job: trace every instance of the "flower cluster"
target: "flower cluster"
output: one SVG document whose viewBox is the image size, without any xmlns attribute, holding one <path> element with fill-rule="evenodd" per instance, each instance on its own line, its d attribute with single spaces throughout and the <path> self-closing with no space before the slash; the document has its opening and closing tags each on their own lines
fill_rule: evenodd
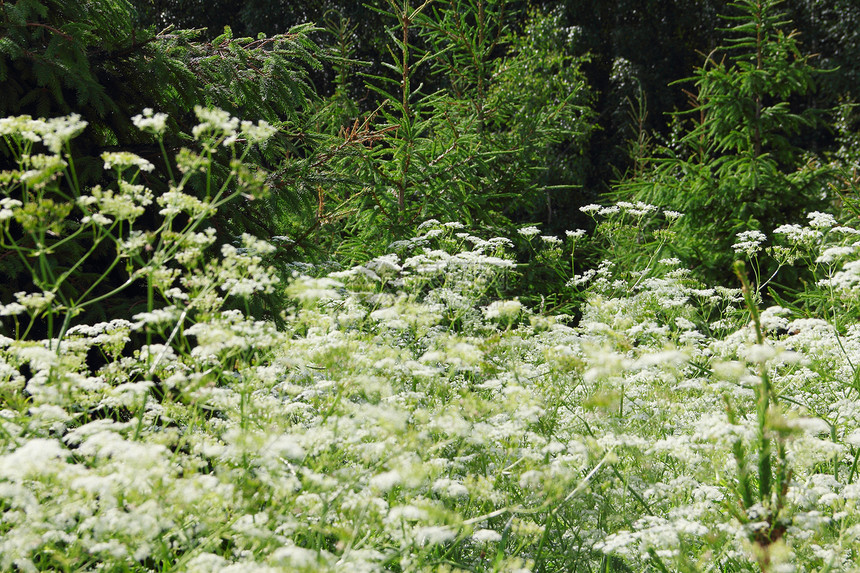
<svg viewBox="0 0 860 573">
<path fill-rule="evenodd" d="M 736 254 L 743 254 L 748 257 L 752 257 L 761 250 L 761 245 L 767 238 L 765 234 L 757 230 L 751 230 L 738 233 L 736 242 L 731 246 Z"/>
<path fill-rule="evenodd" d="M 130 156 L 110 155 L 111 169 L 121 164 L 126 178 L 114 189 L 91 189 L 67 208 L 112 220 L 110 226 L 68 222 L 46 199 L 28 211 L 23 199 L 0 198 L 0 226 L 15 220 L 41 238 L 50 230 L 83 229 L 114 246 L 128 266 L 129 282 L 145 279 L 160 304 L 92 323 L 78 321 L 79 303 L 61 286 L 20 294 L 0 307 L 0 321 L 14 337 L 0 336 L 0 570 L 67 570 L 310 571 L 463 570 L 484 571 L 693 570 L 852 571 L 860 534 L 857 475 L 860 417 L 857 231 L 826 214 L 812 213 L 808 224 L 773 233 L 817 276 L 803 306 L 756 308 L 756 291 L 695 284 L 679 259 L 657 250 L 635 271 L 607 261 L 571 280 L 584 300 L 579 320 L 538 312 L 503 292 L 505 276 L 517 270 L 508 237 L 483 238 L 454 223 L 426 222 L 414 238 L 393 244 L 390 252 L 336 273 L 303 264 L 284 288 L 267 261 L 276 247 L 248 234 L 225 243 L 205 220 L 224 198 L 194 199 L 176 182 L 161 199 L 132 179 L 145 164 Z M 678 218 L 646 204 L 586 208 L 597 216 L 632 218 L 649 232 Z M 198 136 L 223 141 L 237 135 L 241 124 L 222 112 L 202 111 Z M 281 292 L 289 299 L 276 323 L 247 311 L 256 296 Z M 153 203 L 167 221 L 190 220 L 152 234 L 127 227 Z M 518 233 L 550 252 L 572 249 L 584 233 L 574 231 L 566 243 L 527 226 Z M 17 325 L 48 314 L 63 327 L 42 338 Z M 740 252 L 757 254 L 763 238 L 749 232 L 738 237 Z M 136 123 L 157 133 L 162 120 L 145 110 Z M 607 225 L 598 232 L 628 233 L 629 227 Z M 24 253 L 37 261 L 52 244 Z M 37 129 L 22 119 L 14 129 Z"/>
</svg>

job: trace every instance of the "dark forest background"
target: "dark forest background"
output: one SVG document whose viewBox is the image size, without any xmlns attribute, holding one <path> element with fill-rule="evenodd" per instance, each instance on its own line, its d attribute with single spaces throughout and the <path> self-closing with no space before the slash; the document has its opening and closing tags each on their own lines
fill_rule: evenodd
<svg viewBox="0 0 860 573">
<path fill-rule="evenodd" d="M 558 22 L 570 33 L 567 49 L 575 55 L 590 55 L 583 68 L 596 97 L 594 106 L 600 130 L 593 135 L 589 151 L 593 165 L 588 181 L 595 191 L 606 190 L 620 171 L 630 165 L 626 144 L 632 133 L 640 129 L 668 136 L 672 113 L 690 107 L 686 91 L 692 89 L 691 76 L 709 54 L 723 43 L 727 22 L 719 16 L 730 12 L 730 2 L 713 0 L 561 0 L 557 1 L 508 1 L 511 27 L 524 26 L 531 7 L 560 15 Z M 134 4 L 142 25 L 185 28 L 206 28 L 205 37 L 215 37 L 229 25 L 236 36 L 272 35 L 282 33 L 299 23 L 312 22 L 332 30 L 342 18 L 357 25 L 352 32 L 351 43 L 353 58 L 364 63 L 357 70 L 372 73 L 380 71 L 388 40 L 386 19 L 377 11 L 385 6 L 385 0 L 366 2 L 338 1 L 228 0 L 135 0 Z M 842 100 L 856 100 L 860 90 L 860 5 L 850 0 L 789 0 L 777 4 L 788 26 L 797 32 L 800 45 L 817 68 L 830 71 L 818 77 L 817 89 L 808 95 L 806 105 L 829 109 Z M 332 93 L 335 88 L 333 69 L 314 76 L 315 84 L 322 93 Z M 372 99 L 364 92 L 361 76 L 355 75 L 352 87 L 366 109 L 372 107 Z M 647 118 L 630 117 L 630 99 L 641 100 L 647 107 Z M 811 137 L 810 145 L 822 148 L 832 143 L 832 135 L 825 130 Z M 333 40 L 328 31 L 319 31 L 315 36 L 323 45 Z"/>
<path fill-rule="evenodd" d="M 165 146 L 174 153 L 190 140 L 195 105 L 217 106 L 243 119 L 266 119 L 280 128 L 275 140 L 248 159 L 266 175 L 272 194 L 264 201 L 249 201 L 218 217 L 217 230 L 228 241 L 245 231 L 279 242 L 275 262 L 286 272 L 296 261 L 345 265 L 381 254 L 428 218 L 459 222 L 514 238 L 522 225 L 538 224 L 550 236 L 594 224 L 579 208 L 595 202 L 642 201 L 686 213 L 676 239 L 665 249 L 710 282 L 731 277 L 731 245 L 739 230 L 768 231 L 818 208 L 851 210 L 858 182 L 855 102 L 860 94 L 860 5 L 850 0 L 744 0 L 732 3 L 709 0 L 435 0 L 310 1 L 242 0 L 103 0 L 82 3 L 51 0 L 0 2 L 0 115 L 25 114 L 47 117 L 78 112 L 90 125 L 74 144 L 83 183 L 96 184 L 102 176 L 98 154 L 107 149 L 130 149 L 157 164 L 145 183 L 162 192 L 168 169 L 152 136 L 138 132 L 128 119 L 148 107 L 171 116 Z M 537 264 L 524 264 L 521 282 L 511 285 L 512 292 L 536 300 L 548 293 L 560 308 L 573 303 L 560 295 L 562 280 Z M 649 247 L 634 235 L 626 249 L 589 244 L 578 254 L 583 269 L 604 258 L 637 260 Z M 15 265 L 3 265 L 7 296 L 19 287 Z M 536 263 L 527 244 L 518 244 L 520 261 Z M 788 288 L 803 277 L 786 277 Z"/>
</svg>

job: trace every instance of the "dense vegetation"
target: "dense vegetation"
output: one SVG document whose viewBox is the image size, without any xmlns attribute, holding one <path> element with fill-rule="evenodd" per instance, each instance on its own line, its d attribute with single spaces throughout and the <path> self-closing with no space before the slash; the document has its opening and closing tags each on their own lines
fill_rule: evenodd
<svg viewBox="0 0 860 573">
<path fill-rule="evenodd" d="M 235 2 L 17 0 L 0 3 L 0 437 L 0 569 L 7 571 L 857 571 L 860 560 L 860 260 L 859 141 L 855 132 L 860 9 L 842 0 L 535 2 L 499 0 Z"/>
</svg>

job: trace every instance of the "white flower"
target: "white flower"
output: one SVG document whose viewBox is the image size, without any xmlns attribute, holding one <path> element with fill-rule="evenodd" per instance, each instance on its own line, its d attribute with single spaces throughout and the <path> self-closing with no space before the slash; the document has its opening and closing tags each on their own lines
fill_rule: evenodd
<svg viewBox="0 0 860 573">
<path fill-rule="evenodd" d="M 600 211 L 603 207 L 598 204 L 591 204 L 580 207 L 580 211 L 584 213 L 589 214 L 594 213 Z"/>
<path fill-rule="evenodd" d="M 531 237 L 539 234 L 540 232 L 539 228 L 535 226 L 528 226 L 519 229 L 518 232 L 521 235 L 525 237 Z"/>
<path fill-rule="evenodd" d="M 261 143 L 268 140 L 278 131 L 277 128 L 260 119 L 256 125 L 249 121 L 242 121 L 241 126 L 242 134 L 250 144 Z"/>
<path fill-rule="evenodd" d="M 822 236 L 821 231 L 807 227 L 801 227 L 795 224 L 785 224 L 774 229 L 773 233 L 783 235 L 791 242 L 808 244 L 814 242 Z"/>
<path fill-rule="evenodd" d="M 174 215 L 185 212 L 192 216 L 198 216 L 208 214 L 214 214 L 215 209 L 210 203 L 204 202 L 175 188 L 171 188 L 157 199 L 157 203 L 163 207 L 158 213 L 165 216 Z"/>
<path fill-rule="evenodd" d="M 5 197 L 0 200 L 0 221 L 11 219 L 14 215 L 14 209 L 21 207 L 23 205 L 21 201 Z"/>
<path fill-rule="evenodd" d="M 776 228 L 773 232 L 775 234 L 782 234 L 786 235 L 790 239 L 794 239 L 800 236 L 803 229 L 799 225 L 795 224 L 783 224 Z"/>
<path fill-rule="evenodd" d="M 837 222 L 833 215 L 827 213 L 823 213 L 815 211 L 808 214 L 807 217 L 810 221 L 809 226 L 816 229 L 827 229 L 835 226 Z"/>
<path fill-rule="evenodd" d="M 456 531 L 450 527 L 440 526 L 426 526 L 416 528 L 414 532 L 416 543 L 421 546 L 427 546 L 441 544 L 456 538 Z"/>
<path fill-rule="evenodd" d="M 286 546 L 280 547 L 273 552 L 270 558 L 275 563 L 294 571 L 298 570 L 305 571 L 318 568 L 319 554 L 317 551 L 308 549 L 291 544 Z"/>
<path fill-rule="evenodd" d="M 148 245 L 150 241 L 150 237 L 142 232 L 134 230 L 130 232 L 126 239 L 118 241 L 118 255 L 121 257 L 127 257 L 137 253 Z"/>
<path fill-rule="evenodd" d="M 417 228 L 418 231 L 422 231 L 426 229 L 431 229 L 439 226 L 442 224 L 436 219 L 428 219 L 420 224 Z"/>
<path fill-rule="evenodd" d="M 656 211 L 657 207 L 649 204 L 639 201 L 634 205 L 630 205 L 629 203 L 625 203 L 623 207 L 627 213 L 637 217 L 641 217 L 646 215 L 652 212 Z M 622 203 L 618 203 L 619 206 L 622 206 Z"/>
<path fill-rule="evenodd" d="M 21 156 L 22 164 L 26 170 L 19 175 L 19 180 L 29 186 L 40 188 L 57 178 L 59 173 L 67 166 L 67 162 L 58 155 L 33 154 Z"/>
<path fill-rule="evenodd" d="M 832 277 L 823 279 L 817 283 L 820 286 L 836 288 L 840 290 L 851 290 L 856 288 L 860 282 L 860 261 L 854 260 L 843 265 L 843 270 L 836 272 Z"/>
<path fill-rule="evenodd" d="M 343 287 L 342 283 L 330 278 L 313 278 L 305 276 L 298 278 L 291 283 L 286 291 L 289 296 L 305 303 L 314 302 L 318 300 L 338 300 L 342 298 L 341 293 L 337 290 Z"/>
<path fill-rule="evenodd" d="M 853 246 L 836 246 L 825 249 L 814 262 L 827 264 L 831 263 L 842 257 L 850 255 L 857 249 Z"/>
<path fill-rule="evenodd" d="M 120 152 L 104 152 L 101 157 L 104 162 L 104 169 L 108 170 L 114 168 L 121 170 L 131 167 L 136 167 L 143 171 L 153 171 L 154 165 L 145 159 L 131 152 L 122 151 Z"/>
<path fill-rule="evenodd" d="M 16 116 L 0 118 L 0 136 L 11 135 L 19 135 L 23 133 L 32 133 L 33 137 L 27 137 L 31 141 L 38 142 L 42 138 L 36 134 L 32 124 L 35 123 L 29 115 L 23 115 L 21 116 Z"/>
<path fill-rule="evenodd" d="M 0 316 L 11 316 L 15 315 L 20 314 L 26 311 L 27 307 L 19 303 L 13 302 L 6 305 L 0 305 Z"/>
<path fill-rule="evenodd" d="M 517 300 L 509 300 L 505 301 L 495 301 L 483 309 L 485 317 L 489 319 L 493 319 L 497 318 L 502 320 L 514 318 L 522 312 L 522 304 Z"/>
<path fill-rule="evenodd" d="M 788 325 L 788 320 L 783 316 L 790 313 L 789 310 L 779 306 L 770 306 L 761 313 L 760 320 L 762 328 L 767 331 L 775 331 L 781 329 L 787 329 Z"/>
<path fill-rule="evenodd" d="M 496 531 L 488 529 L 481 529 L 474 532 L 471 537 L 474 542 L 478 544 L 487 544 L 497 542 L 502 539 L 502 535 Z"/>
<path fill-rule="evenodd" d="M 157 309 L 147 312 L 136 313 L 132 318 L 134 320 L 133 329 L 138 330 L 147 325 L 153 326 L 164 325 L 172 325 L 178 319 L 180 312 L 176 307 L 167 307 L 165 308 Z"/>
<path fill-rule="evenodd" d="M 373 477 L 369 482 L 370 487 L 382 492 L 386 492 L 390 490 L 401 483 L 403 479 L 399 472 L 395 470 L 384 472 Z"/>
<path fill-rule="evenodd" d="M 192 129 L 192 133 L 195 139 L 199 139 L 204 135 L 211 134 L 217 137 L 225 137 L 224 144 L 229 145 L 235 142 L 237 135 L 236 131 L 239 126 L 239 121 L 236 117 L 231 117 L 228 112 L 215 108 L 205 108 L 196 104 L 194 111 L 200 123 Z"/>
<path fill-rule="evenodd" d="M 24 292 L 16 292 L 15 296 L 18 302 L 19 303 L 32 311 L 39 311 L 51 304 L 55 298 L 55 294 L 51 292 L 46 292 L 32 293 L 28 294 Z"/>
<path fill-rule="evenodd" d="M 851 227 L 840 226 L 831 228 L 831 233 L 840 233 L 845 234 L 856 235 L 860 234 L 860 230 Z"/>
<path fill-rule="evenodd" d="M 87 224 L 92 222 L 100 226 L 107 226 L 112 223 L 112 219 L 103 215 L 100 213 L 96 213 L 90 216 L 86 216 L 81 219 L 81 224 Z"/>
<path fill-rule="evenodd" d="M 68 453 L 57 439 L 34 438 L 28 441 L 10 453 L 0 456 L 0 476 L 6 479 L 20 479 L 33 474 L 48 474 L 57 472 L 63 460 Z"/>
<path fill-rule="evenodd" d="M 153 113 L 152 108 L 144 108 L 141 114 L 136 115 L 131 118 L 135 126 L 140 130 L 160 136 L 165 132 L 166 128 L 167 114 L 161 113 Z"/>
<path fill-rule="evenodd" d="M 243 233 L 241 239 L 242 246 L 246 253 L 250 253 L 262 255 L 270 254 L 276 251 L 276 247 L 270 243 L 251 234 L 247 233 Z"/>
<path fill-rule="evenodd" d="M 398 275 L 402 270 L 399 258 L 396 254 L 390 254 L 377 257 L 366 264 L 366 268 L 372 271 L 379 277 L 393 277 Z"/>
<path fill-rule="evenodd" d="M 579 286 L 588 282 L 597 275 L 597 271 L 593 269 L 590 269 L 584 272 L 586 273 L 576 275 L 566 283 L 566 286 L 571 287 L 575 287 Z"/>
<path fill-rule="evenodd" d="M 748 361 L 755 363 L 764 363 L 776 356 L 777 351 L 774 347 L 768 344 L 755 344 L 745 349 L 745 354 Z"/>
<path fill-rule="evenodd" d="M 735 252 L 739 254 L 745 254 L 748 256 L 752 256 L 760 250 L 760 244 L 766 240 L 766 236 L 761 232 L 757 230 L 751 230 L 747 231 L 744 231 L 737 234 L 737 240 L 732 247 Z"/>
<path fill-rule="evenodd" d="M 104 218 L 109 217 L 119 220 L 132 220 L 144 214 L 144 207 L 152 203 L 152 192 L 144 186 L 131 184 L 123 180 L 118 180 L 119 194 L 109 189 L 103 189 L 98 185 L 91 189 L 91 196 L 81 196 L 77 201 L 82 208 L 94 205 L 98 205 L 99 213 L 92 215 L 91 219 L 100 224 L 104 224 Z"/>
<path fill-rule="evenodd" d="M 468 488 L 458 481 L 452 480 L 448 478 L 440 478 L 435 481 L 432 486 L 433 491 L 441 495 L 452 499 L 461 498 L 465 498 L 469 496 L 469 492 Z"/>
<path fill-rule="evenodd" d="M 86 121 L 81 120 L 80 114 L 73 114 L 69 116 L 54 118 L 44 121 L 44 128 L 41 133 L 43 142 L 50 151 L 56 154 L 60 153 L 64 144 L 82 132 L 84 128 L 88 125 Z"/>
<path fill-rule="evenodd" d="M 582 229 L 578 229 L 574 231 L 567 230 L 565 233 L 567 237 L 575 240 L 580 238 L 584 236 L 586 233 L 586 231 Z"/>
<path fill-rule="evenodd" d="M 856 448 L 860 448 L 860 429 L 854 429 L 850 434 L 845 437 L 845 441 L 851 446 Z"/>
<path fill-rule="evenodd" d="M 186 565 L 188 573 L 213 573 L 225 568 L 227 561 L 222 557 L 212 553 L 204 552 L 196 555 L 188 561 Z"/>
</svg>

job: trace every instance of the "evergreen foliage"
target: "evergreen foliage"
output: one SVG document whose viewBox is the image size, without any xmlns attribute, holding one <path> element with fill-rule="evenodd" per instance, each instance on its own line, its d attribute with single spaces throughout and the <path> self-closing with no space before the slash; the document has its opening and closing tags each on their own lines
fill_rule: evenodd
<svg viewBox="0 0 860 573">
<path fill-rule="evenodd" d="M 337 209 L 359 215 L 347 223 L 353 239 L 340 244 L 341 253 L 374 251 L 372 245 L 385 246 L 385 241 L 403 237 L 412 226 L 428 217 L 503 228 L 512 219 L 553 218 L 553 194 L 569 190 L 583 177 L 576 167 L 547 164 L 545 159 L 563 144 L 583 153 L 591 133 L 590 94 L 579 66 L 583 60 L 564 53 L 565 37 L 556 17 L 534 13 L 525 28 L 515 35 L 508 23 L 515 13 L 509 1 L 430 2 L 417 6 L 391 1 L 385 13 L 391 21 L 388 75 L 367 75 L 367 88 L 379 98 L 376 110 L 350 128 L 348 136 L 366 142 L 341 158 L 341 173 L 357 175 L 338 189 L 336 196 L 343 198 Z M 421 73 L 443 88 L 429 93 L 426 84 L 415 79 Z M 563 190 L 552 185 L 560 178 L 569 184 Z"/>
<path fill-rule="evenodd" d="M 784 31 L 789 24 L 777 9 L 778 2 L 770 0 L 745 0 L 731 3 L 733 14 L 725 17 L 730 24 L 725 45 L 707 56 L 705 62 L 692 79 L 697 91 L 689 94 L 691 109 L 679 117 L 680 135 L 658 151 L 639 175 L 620 184 L 617 196 L 659 205 L 684 213 L 673 249 L 704 276 L 724 277 L 734 255 L 731 248 L 738 234 L 752 229 L 769 232 L 783 222 L 800 219 L 805 213 L 822 207 L 827 202 L 827 171 L 815 157 L 795 143 L 795 138 L 806 128 L 815 126 L 821 110 L 796 108 L 795 101 L 814 89 L 816 71 L 801 52 L 795 34 Z"/>
<path fill-rule="evenodd" d="M 268 147 L 267 164 L 278 165 L 287 153 L 292 158 L 304 158 L 313 153 L 313 138 L 306 137 L 318 96 L 308 74 L 322 66 L 323 50 L 308 38 L 315 28 L 309 25 L 298 26 L 284 34 L 262 38 L 235 38 L 229 29 L 211 40 L 203 40 L 200 31 L 167 29 L 159 33 L 136 26 L 132 4 L 125 0 L 77 3 L 29 0 L 2 4 L 2 34 L 0 45 L 0 89 L 11 96 L 0 100 L 0 113 L 50 117 L 74 111 L 90 124 L 88 130 L 75 142 L 78 155 L 85 156 L 109 146 L 130 146 L 155 159 L 161 154 L 153 139 L 135 129 L 129 119 L 146 107 L 169 115 L 171 122 L 165 145 L 172 149 L 188 138 L 196 120 L 192 112 L 194 105 L 212 105 L 240 115 L 268 120 L 282 128 L 278 141 Z M 287 192 L 287 185 L 281 185 L 278 190 Z"/>
<path fill-rule="evenodd" d="M 0 4 L 3 32 L 0 42 L 0 87 L 5 95 L 0 102 L 0 114 L 7 115 L 29 111 L 37 115 L 58 115 L 88 105 L 101 115 L 118 110 L 98 78 L 98 65 L 109 61 L 120 52 L 131 51 L 147 42 L 147 37 L 140 38 L 140 44 L 134 36 L 127 13 L 120 1 L 104 5 L 95 3 L 74 3 L 46 0 L 22 0 Z"/>
<path fill-rule="evenodd" d="M 629 129 L 636 126 L 627 115 L 628 99 L 642 96 L 649 109 L 644 129 L 668 137 L 671 127 L 666 114 L 688 107 L 683 90 L 693 91 L 692 82 L 683 82 L 680 88 L 669 84 L 689 76 L 702 61 L 700 54 L 710 53 L 721 41 L 719 13 L 726 10 L 726 2 L 715 0 L 537 0 L 512 2 L 515 9 L 509 23 L 513 31 L 522 31 L 528 12 L 526 5 L 549 13 L 557 10 L 561 27 L 578 30 L 565 49 L 574 55 L 590 54 L 590 61 L 582 68 L 596 96 L 593 104 L 600 129 L 592 136 L 587 163 L 586 202 L 595 200 L 598 193 L 606 191 L 617 174 L 632 167 L 624 146 Z M 207 37 L 215 36 L 229 23 L 239 35 L 279 34 L 295 23 L 341 18 L 362 24 L 352 32 L 355 58 L 362 62 L 360 70 L 374 74 L 382 73 L 380 54 L 385 54 L 386 36 L 384 17 L 371 8 L 385 6 L 385 0 L 364 3 L 347 0 L 312 0 L 300 3 L 271 0 L 250 0 L 203 2 L 183 0 L 133 0 L 144 21 L 162 28 L 172 23 L 179 27 L 208 27 Z M 814 61 L 820 68 L 840 70 L 818 78 L 823 88 L 805 97 L 805 105 L 829 109 L 843 97 L 856 100 L 860 95 L 856 78 L 860 69 L 858 33 L 860 17 L 860 4 L 849 0 L 787 0 L 782 7 L 799 31 L 802 51 L 816 56 Z M 826 149 L 834 144 L 830 131 L 822 127 L 804 134 L 804 146 L 816 149 Z M 353 75 L 349 87 L 353 98 L 365 113 L 375 108 L 357 73 Z M 335 88 L 334 73 L 329 69 L 313 76 L 320 93 L 329 96 Z M 417 77 L 432 92 L 444 86 L 435 82 L 441 77 L 427 66 Z M 564 161 L 579 159 L 577 148 L 566 158 L 564 148 L 557 150 Z M 314 36 L 325 44 L 326 37 Z"/>
</svg>

